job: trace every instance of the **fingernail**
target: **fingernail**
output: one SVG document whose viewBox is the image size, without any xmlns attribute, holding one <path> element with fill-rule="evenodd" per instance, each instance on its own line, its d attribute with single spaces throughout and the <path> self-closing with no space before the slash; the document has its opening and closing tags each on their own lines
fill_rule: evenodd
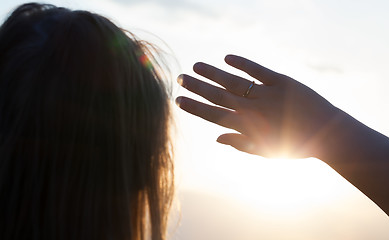
<svg viewBox="0 0 389 240">
<path fill-rule="evenodd" d="M 232 63 L 234 59 L 233 55 L 228 55 L 225 57 L 225 61 L 231 63 Z"/>
<path fill-rule="evenodd" d="M 177 77 L 177 81 L 179 85 L 183 86 L 183 75 L 182 74 Z"/>
<path fill-rule="evenodd" d="M 180 107 L 182 99 L 181 97 L 177 97 L 175 100 L 176 105 Z"/>
<path fill-rule="evenodd" d="M 200 62 L 198 62 L 194 64 L 193 67 L 193 69 L 196 73 L 196 71 L 200 71 L 204 70 L 204 67 L 202 63 Z"/>
<path fill-rule="evenodd" d="M 223 141 L 223 137 L 218 137 L 216 141 L 219 143 L 223 144 L 227 144 Z"/>
</svg>

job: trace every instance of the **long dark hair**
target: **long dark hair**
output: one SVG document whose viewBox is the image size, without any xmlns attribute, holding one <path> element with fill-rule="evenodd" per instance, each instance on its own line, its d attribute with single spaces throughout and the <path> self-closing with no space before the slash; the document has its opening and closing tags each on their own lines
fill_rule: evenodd
<svg viewBox="0 0 389 240">
<path fill-rule="evenodd" d="M 173 173 L 172 150 L 169 132 L 170 120 L 169 92 L 147 46 L 122 30 L 102 16 L 85 11 L 75 11 L 44 4 L 30 3 L 19 6 L 0 27 L 0 240 L 18 239 L 50 240 L 57 239 L 107 240 L 144 239 L 148 236 L 155 240 L 165 239 L 167 218 L 173 195 Z"/>
</svg>

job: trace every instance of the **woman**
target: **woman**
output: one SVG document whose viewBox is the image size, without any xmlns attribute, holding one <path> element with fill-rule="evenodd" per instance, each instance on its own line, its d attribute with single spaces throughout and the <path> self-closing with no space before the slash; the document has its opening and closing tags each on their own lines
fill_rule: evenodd
<svg viewBox="0 0 389 240">
<path fill-rule="evenodd" d="M 18 7 L 0 28 L 0 239 L 51 239 L 112 239 L 144 239 L 148 236 L 157 240 L 165 239 L 167 217 L 173 194 L 173 174 L 172 151 L 169 136 L 170 112 L 168 91 L 160 76 L 161 72 L 147 45 L 121 30 L 106 18 L 86 11 L 75 11 L 44 4 L 30 3 Z"/>
</svg>

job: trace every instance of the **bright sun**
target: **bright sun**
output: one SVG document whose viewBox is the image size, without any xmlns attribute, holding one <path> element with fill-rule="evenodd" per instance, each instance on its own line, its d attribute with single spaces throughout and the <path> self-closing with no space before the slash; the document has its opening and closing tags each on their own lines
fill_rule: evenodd
<svg viewBox="0 0 389 240">
<path fill-rule="evenodd" d="M 342 182 L 340 177 L 330 168 L 322 162 L 316 159 L 293 160 L 285 159 L 279 159 L 265 160 L 261 160 L 245 162 L 245 166 L 241 168 L 244 171 L 238 177 L 240 180 L 236 182 L 239 186 L 233 187 L 230 186 L 225 190 L 240 200 L 255 207 L 265 208 L 272 212 L 279 211 L 285 212 L 294 211 L 300 212 L 308 208 L 313 207 L 324 202 L 333 200 L 342 189 Z M 229 171 L 236 172 L 236 166 Z"/>
</svg>

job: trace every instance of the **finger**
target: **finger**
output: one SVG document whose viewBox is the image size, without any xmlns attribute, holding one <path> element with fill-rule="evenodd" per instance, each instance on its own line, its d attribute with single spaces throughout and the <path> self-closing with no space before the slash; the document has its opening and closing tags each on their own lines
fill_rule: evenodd
<svg viewBox="0 0 389 240">
<path fill-rule="evenodd" d="M 251 76 L 262 82 L 263 84 L 268 85 L 274 85 L 278 83 L 282 80 L 283 75 L 273 71 L 245 58 L 233 55 L 227 55 L 225 58 L 225 62 L 230 65 L 245 72 Z"/>
<path fill-rule="evenodd" d="M 253 139 L 246 136 L 242 134 L 232 133 L 227 133 L 229 134 L 224 134 L 219 136 L 217 140 L 217 142 L 221 143 L 222 144 L 229 145 L 240 151 L 268 158 L 279 158 L 285 155 L 283 155 L 271 148 L 272 147 L 265 144 L 265 145 L 254 141 Z"/>
<path fill-rule="evenodd" d="M 230 92 L 238 96 L 243 96 L 246 92 L 252 82 L 246 79 L 226 72 L 210 65 L 204 63 L 198 62 L 193 67 L 194 71 L 200 75 L 205 77 L 219 84 L 225 88 Z M 246 97 L 252 98 L 261 94 L 259 93 L 262 89 L 259 85 L 255 84 L 250 91 L 250 94 Z"/>
<path fill-rule="evenodd" d="M 252 154 L 258 154 L 258 150 L 254 142 L 248 137 L 242 134 L 232 133 L 227 133 L 229 134 L 224 134 L 218 137 L 217 142 L 221 143 L 222 144 L 229 145 L 240 151 Z"/>
<path fill-rule="evenodd" d="M 178 97 L 176 100 L 177 105 L 182 109 L 192 114 L 219 125 L 221 126 L 239 131 L 241 130 L 241 124 L 239 124 L 239 120 L 234 112 L 230 110 L 202 103 L 186 97 Z"/>
<path fill-rule="evenodd" d="M 239 97 L 221 88 L 199 80 L 190 76 L 186 75 L 181 75 L 177 78 L 177 82 L 182 86 L 190 91 L 199 95 L 203 97 L 213 103 L 228 108 L 235 109 L 239 107 L 245 99 Z"/>
</svg>

